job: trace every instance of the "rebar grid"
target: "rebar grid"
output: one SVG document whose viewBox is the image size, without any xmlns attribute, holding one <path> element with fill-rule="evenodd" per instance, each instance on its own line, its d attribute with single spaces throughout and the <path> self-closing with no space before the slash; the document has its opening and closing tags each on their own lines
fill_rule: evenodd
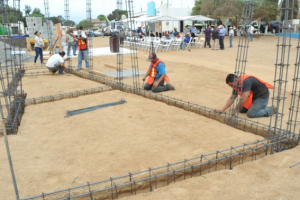
<svg viewBox="0 0 300 200">
<path fill-rule="evenodd" d="M 270 132 L 268 136 L 269 138 L 272 134 L 275 138 L 277 131 L 282 129 L 283 122 L 284 110 L 286 95 L 286 89 L 288 80 L 287 79 L 288 75 L 288 71 L 290 63 L 290 56 L 291 42 L 292 24 L 294 8 L 294 0 L 292 0 L 292 5 L 290 5 L 290 0 L 286 0 L 285 5 L 282 1 L 280 12 L 280 19 L 284 17 L 282 32 L 282 36 L 278 36 L 277 51 L 275 67 L 274 82 L 274 86 L 272 102 L 272 106 L 274 106 L 277 108 L 277 112 L 273 114 L 275 114 L 275 119 L 270 118 L 270 129 L 269 127 Z M 274 146 L 272 146 L 271 152 L 275 151 L 274 150 Z M 291 18 L 289 22 L 289 13 Z M 279 39 L 282 38 L 282 41 Z"/>
<path fill-rule="evenodd" d="M 109 86 L 102 86 L 100 87 L 92 88 L 88 89 L 65 93 L 54 95 L 45 96 L 34 98 L 26 99 L 25 102 L 25 106 L 44 103 L 49 102 L 57 101 L 59 100 L 71 98 L 75 98 L 86 95 L 98 93 L 108 91 L 114 90 Z"/>
<path fill-rule="evenodd" d="M 200 115 L 216 120 L 222 123 L 227 124 L 230 117 L 232 120 L 236 120 L 237 126 L 236 128 L 247 132 L 250 132 L 263 137 L 267 137 L 269 132 L 269 125 L 263 124 L 259 122 L 251 120 L 247 118 L 238 117 L 232 118 L 232 116 L 227 114 L 228 113 L 219 114 L 215 112 L 215 109 L 210 108 L 186 101 L 165 95 L 161 93 L 153 93 L 153 92 L 141 89 L 138 95 L 146 98 L 151 99 L 165 103 L 187 111 L 193 112 Z M 68 69 L 68 72 L 74 75 L 104 84 L 110 86 L 114 89 L 119 89 L 118 82 L 110 79 L 105 78 L 96 74 L 92 77 L 89 76 L 89 73 L 81 71 L 71 70 L 73 69 Z M 126 92 L 136 94 L 135 92 L 136 90 L 134 86 L 123 84 L 123 91 Z M 281 130 L 277 129 L 277 135 L 285 133 L 285 130 Z"/>
<path fill-rule="evenodd" d="M 119 48 L 118 46 L 119 52 L 117 54 L 117 81 L 119 85 L 119 88 L 122 92 L 123 88 L 123 44 L 120 40 L 120 36 L 119 39 Z"/>
<path fill-rule="evenodd" d="M 1 86 L 5 103 L 5 108 L 7 112 L 7 116 L 4 116 L 2 104 L 0 100 L 0 108 L 1 116 L 6 125 L 6 128 L 8 128 L 7 133 L 10 134 L 16 133 L 20 122 L 20 116 L 24 111 L 24 104 L 20 105 L 19 100 L 24 97 L 18 94 L 18 89 L 22 88 L 22 68 L 22 59 L 20 54 L 16 54 L 16 47 L 12 46 L 11 35 L 12 35 L 10 25 L 11 22 L 9 18 L 10 14 L 9 9 L 8 0 L 1 0 L 0 3 L 2 20 L 2 24 L 7 26 L 8 34 L 3 36 L 4 42 L 4 61 L 0 60 L 0 78 Z M 20 23 L 17 21 L 20 20 L 20 13 L 18 14 L 20 10 L 20 0 L 13 0 L 14 11 L 12 21 L 13 22 L 18 23 L 18 32 L 20 29 Z M 18 49 L 20 52 L 20 38 L 18 40 L 19 42 Z M 17 35 L 20 36 L 20 33 Z"/>
<path fill-rule="evenodd" d="M 299 135 L 289 138 L 287 134 L 284 136 L 278 136 L 271 138 L 271 142 L 267 142 L 270 138 L 263 139 L 222 150 L 202 155 L 189 159 L 185 159 L 181 161 L 145 170 L 127 174 L 117 177 L 112 177 L 108 179 L 93 183 L 86 183 L 88 184 L 67 189 L 49 193 L 43 193 L 40 195 L 23 199 L 24 200 L 34 200 L 41 199 L 45 200 L 56 199 L 64 200 L 75 199 L 100 199 L 104 200 L 109 199 L 115 199 L 133 195 L 140 193 L 150 192 L 160 187 L 163 187 L 176 182 L 214 172 L 226 169 L 232 169 L 241 164 L 262 158 L 271 153 L 269 150 L 266 155 L 265 153 L 269 146 L 274 145 L 278 147 L 285 145 L 285 143 L 291 143 L 294 147 L 299 139 Z"/>
<path fill-rule="evenodd" d="M 129 44 L 130 49 L 131 61 L 133 76 L 133 85 L 135 89 L 135 93 L 138 94 L 140 93 L 139 73 L 139 68 L 137 50 L 137 41 L 135 37 L 134 41 L 130 42 Z M 133 0 L 125 0 L 126 8 L 128 15 L 127 20 L 129 28 L 130 26 L 130 31 L 136 30 L 135 29 L 134 13 L 133 6 Z"/>
<path fill-rule="evenodd" d="M 51 46 L 52 42 L 52 30 L 51 23 L 49 17 L 50 19 L 50 13 L 49 4 L 48 0 L 44 0 L 45 16 L 47 29 L 48 41 L 48 45 Z"/>
<path fill-rule="evenodd" d="M 244 35 L 239 37 L 239 41 L 237 55 L 235 69 L 234 73 L 236 77 L 236 79 L 238 79 L 245 74 L 247 61 L 249 45 L 249 33 L 248 28 L 250 29 L 253 18 L 254 10 L 255 5 L 253 1 L 245 2 L 245 3 L 243 7 L 242 26 L 244 34 L 242 34 Z M 235 101 L 231 104 L 229 111 L 229 115 L 233 116 L 234 117 L 238 117 L 240 106 L 241 96 L 237 93 Z M 239 81 L 235 81 L 232 87 L 239 88 L 243 93 L 243 85 L 240 85 Z M 234 127 L 238 126 L 237 125 L 235 120 L 230 120 L 233 118 L 229 118 L 228 124 Z"/>
</svg>

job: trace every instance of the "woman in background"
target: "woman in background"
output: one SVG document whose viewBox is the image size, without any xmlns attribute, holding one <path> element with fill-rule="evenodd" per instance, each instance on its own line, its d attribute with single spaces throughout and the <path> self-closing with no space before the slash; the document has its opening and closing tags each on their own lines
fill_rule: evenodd
<svg viewBox="0 0 300 200">
<path fill-rule="evenodd" d="M 34 47 L 36 55 L 34 61 L 35 65 L 36 63 L 36 59 L 37 61 L 38 56 L 40 56 L 41 64 L 43 64 L 43 53 L 44 43 L 42 38 L 40 37 L 41 33 L 38 31 L 36 31 L 35 34 L 36 35 L 35 40 L 35 45 Z"/>
</svg>

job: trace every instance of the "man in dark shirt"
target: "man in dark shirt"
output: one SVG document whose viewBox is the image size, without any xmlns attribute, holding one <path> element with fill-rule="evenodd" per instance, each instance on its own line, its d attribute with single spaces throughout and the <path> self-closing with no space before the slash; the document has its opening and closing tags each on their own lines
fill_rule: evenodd
<svg viewBox="0 0 300 200">
<path fill-rule="evenodd" d="M 210 39 L 211 41 L 211 36 L 212 30 L 211 32 L 211 27 L 212 26 L 208 25 L 204 32 L 205 32 L 205 43 L 204 48 L 206 48 L 206 43 L 209 47 L 210 48 L 211 48 Z"/>
<path fill-rule="evenodd" d="M 218 32 L 217 28 L 216 26 L 212 32 L 213 46 L 212 50 L 218 50 L 217 46 L 219 43 L 219 30 Z"/>
<path fill-rule="evenodd" d="M 272 85 L 254 76 L 250 75 L 245 75 L 238 77 L 233 74 L 229 74 L 226 79 L 226 83 L 234 89 L 231 96 L 224 107 L 217 112 L 223 112 L 231 106 L 236 98 L 238 94 L 241 95 L 241 100 L 237 105 L 232 112 L 233 115 L 238 111 L 242 113 L 246 113 L 249 118 L 265 117 L 272 116 L 276 111 L 276 107 L 267 107 L 269 99 L 269 88 L 272 89 L 273 87 Z"/>
</svg>

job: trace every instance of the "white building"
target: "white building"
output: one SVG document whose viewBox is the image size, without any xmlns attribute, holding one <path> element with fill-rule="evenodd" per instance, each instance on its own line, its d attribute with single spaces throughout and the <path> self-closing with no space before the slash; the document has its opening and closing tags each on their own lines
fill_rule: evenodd
<svg viewBox="0 0 300 200">
<path fill-rule="evenodd" d="M 38 17 L 26 17 L 27 26 L 26 31 L 29 35 L 29 37 L 33 38 L 35 37 L 34 33 L 36 32 L 34 31 L 40 31 L 42 36 L 42 38 L 47 39 L 51 39 L 49 40 L 53 39 L 51 38 L 48 38 L 48 28 L 47 23 L 49 23 L 50 31 L 52 32 L 51 35 L 53 37 L 54 35 L 54 29 L 53 22 L 50 20 L 43 24 L 42 22 L 42 18 Z"/>
</svg>

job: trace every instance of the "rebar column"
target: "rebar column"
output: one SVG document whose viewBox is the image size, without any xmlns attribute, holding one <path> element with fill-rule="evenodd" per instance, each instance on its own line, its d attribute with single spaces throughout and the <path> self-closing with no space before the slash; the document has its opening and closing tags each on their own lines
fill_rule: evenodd
<svg viewBox="0 0 300 200">
<path fill-rule="evenodd" d="M 69 0 L 64 0 L 64 7 L 65 17 L 65 21 L 66 30 L 68 31 L 70 27 L 66 23 L 68 23 L 70 19 L 69 10 Z M 74 48 L 70 49 L 70 52 L 67 51 L 68 63 L 68 68 L 72 68 L 72 60 L 70 54 L 71 56 L 71 50 Z M 67 49 L 69 49 L 69 45 L 68 43 L 73 41 L 70 41 L 66 40 Z M 67 37 L 67 32 L 66 35 Z"/>
<path fill-rule="evenodd" d="M 242 24 L 243 36 L 239 36 L 239 41 L 237 55 L 235 69 L 234 73 L 237 79 L 245 74 L 247 61 L 249 45 L 249 33 L 248 29 L 252 28 L 251 27 L 251 23 L 253 19 L 254 9 L 255 5 L 253 1 L 249 1 L 244 3 L 243 7 L 242 18 Z M 230 107 L 229 112 L 229 113 L 232 117 L 228 119 L 228 124 L 229 124 L 234 127 L 238 126 L 236 118 L 238 118 L 239 110 L 238 110 L 241 99 L 240 94 L 239 96 L 238 94 L 236 99 Z M 238 81 L 233 87 L 240 88 L 242 94 L 242 92 L 243 86 L 240 86 Z"/>
<path fill-rule="evenodd" d="M 275 114 L 275 120 L 271 116 L 270 121 L 269 136 L 270 138 L 273 134 L 273 138 L 278 134 L 278 130 L 282 130 L 284 111 L 286 96 L 286 91 L 288 72 L 290 64 L 290 56 L 291 42 L 292 24 L 294 8 L 294 0 L 286 0 L 285 3 L 281 3 L 280 15 L 280 19 L 284 18 L 282 32 L 282 36 L 278 36 L 277 50 L 277 54 L 276 58 L 274 80 L 274 86 L 272 102 L 272 106 L 274 106 L 277 108 L 277 112 L 273 114 Z M 282 151 L 277 144 L 277 146 L 271 145 L 271 154 L 274 150 L 278 151 Z"/>
<path fill-rule="evenodd" d="M 88 39 L 88 53 L 89 65 L 89 69 L 91 73 L 90 74 L 92 77 L 93 65 L 93 48 L 92 37 L 91 33 L 93 25 L 92 20 L 92 14 L 91 0 L 86 0 L 86 17 L 88 22 L 89 22 Z"/>
<path fill-rule="evenodd" d="M 136 38 L 131 42 L 129 43 L 130 45 L 130 49 L 131 61 L 133 76 L 133 86 L 135 89 L 135 93 L 138 94 L 140 93 L 139 73 L 138 56 L 137 51 Z M 127 13 L 128 13 L 127 21 L 131 31 L 135 30 L 134 12 L 133 7 L 133 0 L 125 0 Z"/>
<path fill-rule="evenodd" d="M 45 15 L 46 23 L 47 30 L 48 42 L 48 46 L 51 46 L 52 40 L 52 32 L 53 30 L 51 26 L 51 22 L 49 18 L 50 18 L 50 13 L 49 4 L 48 0 L 44 0 Z"/>
</svg>

